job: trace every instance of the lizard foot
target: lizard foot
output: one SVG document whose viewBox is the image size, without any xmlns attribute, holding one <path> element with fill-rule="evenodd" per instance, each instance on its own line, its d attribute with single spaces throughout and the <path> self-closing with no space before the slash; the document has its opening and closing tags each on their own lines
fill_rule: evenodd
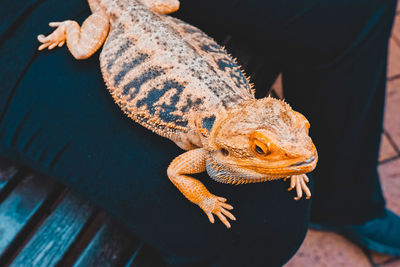
<svg viewBox="0 0 400 267">
<path fill-rule="evenodd" d="M 290 186 L 288 189 L 288 191 L 293 190 L 291 189 L 296 188 L 297 196 L 293 198 L 296 200 L 298 200 L 302 197 L 303 193 L 303 190 L 306 195 L 306 199 L 308 199 L 311 197 L 311 193 L 309 189 L 306 184 L 307 183 L 309 182 L 309 178 L 304 174 L 300 174 L 302 175 L 295 175 L 291 176 Z"/>
<path fill-rule="evenodd" d="M 153 1 L 151 4 L 151 9 L 155 12 L 161 14 L 169 14 L 174 12 L 178 10 L 180 5 L 180 2 L 177 0 L 153 0 Z"/>
<path fill-rule="evenodd" d="M 230 228 L 231 226 L 229 222 L 226 217 L 227 217 L 232 220 L 236 220 L 236 218 L 227 210 L 232 210 L 233 208 L 232 206 L 226 203 L 225 204 L 226 200 L 225 198 L 216 196 L 211 194 L 210 196 L 204 198 L 202 202 L 200 203 L 199 204 L 200 208 L 205 212 L 208 217 L 210 222 L 214 224 L 214 218 L 213 214 L 217 215 L 218 217 L 224 224 L 227 228 Z"/>
<path fill-rule="evenodd" d="M 50 50 L 57 46 L 61 48 L 64 44 L 66 39 L 66 24 L 70 21 L 65 21 L 63 22 L 51 22 L 50 21 L 49 26 L 53 27 L 57 27 L 57 29 L 53 31 L 54 32 L 47 36 L 45 36 L 42 34 L 37 36 L 38 41 L 42 43 L 39 47 L 38 50 L 40 51 L 46 48 L 47 46 L 49 50 Z"/>
</svg>

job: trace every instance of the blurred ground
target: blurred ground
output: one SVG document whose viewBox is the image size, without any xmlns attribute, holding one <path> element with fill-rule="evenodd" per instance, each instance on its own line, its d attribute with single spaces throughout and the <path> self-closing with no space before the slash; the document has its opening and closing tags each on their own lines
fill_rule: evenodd
<svg viewBox="0 0 400 267">
<path fill-rule="evenodd" d="M 379 171 L 381 175 L 381 181 L 387 203 L 388 208 L 400 215 L 400 5 L 397 12 L 389 48 L 388 76 L 384 130 L 381 147 Z M 350 267 L 363 266 L 400 267 L 400 258 L 374 253 L 357 246 L 338 234 L 317 231 L 313 230 L 309 230 L 303 244 L 297 253 L 289 262 L 285 267 L 322 266 L 352 266 Z M 273 87 L 279 91 L 280 86 L 279 79 Z"/>
</svg>

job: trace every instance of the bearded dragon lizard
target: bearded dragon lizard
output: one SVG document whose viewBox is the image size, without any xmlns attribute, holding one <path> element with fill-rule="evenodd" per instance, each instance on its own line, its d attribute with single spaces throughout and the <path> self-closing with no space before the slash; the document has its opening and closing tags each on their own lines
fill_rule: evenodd
<svg viewBox="0 0 400 267">
<path fill-rule="evenodd" d="M 312 195 L 306 184 L 309 180 L 305 174 L 315 168 L 318 158 L 315 146 L 308 134 L 310 125 L 306 118 L 283 101 L 269 97 L 261 99 L 255 99 L 252 87 L 234 59 L 211 38 L 197 28 L 175 18 L 165 15 L 178 10 L 179 0 L 88 0 L 92 13 L 80 26 L 76 21 L 50 22 L 49 26 L 58 28 L 47 37 L 39 34 L 38 39 L 41 43 L 39 50 L 61 47 L 65 43 L 75 59 L 87 59 L 104 44 L 100 57 L 100 67 L 107 87 L 115 101 L 130 118 L 161 136 L 168 138 L 187 151 L 174 159 L 167 169 L 168 177 L 187 199 L 199 206 L 214 224 L 214 214 L 230 229 L 230 223 L 227 218 L 236 220 L 230 210 L 234 208 L 226 203 L 226 199 L 210 193 L 202 183 L 187 175 L 206 171 L 216 181 L 229 184 L 253 183 L 291 177 L 289 190 L 296 187 L 297 195 L 296 200 L 302 198 L 303 190 L 308 199 Z"/>
</svg>

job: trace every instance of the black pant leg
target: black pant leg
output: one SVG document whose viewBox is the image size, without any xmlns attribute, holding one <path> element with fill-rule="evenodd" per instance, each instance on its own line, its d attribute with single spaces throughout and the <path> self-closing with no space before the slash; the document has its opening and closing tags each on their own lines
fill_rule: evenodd
<svg viewBox="0 0 400 267">
<path fill-rule="evenodd" d="M 311 58 L 303 64 L 296 62 L 290 63 L 290 59 L 286 59 L 283 75 L 283 84 L 287 101 L 296 109 L 305 114 L 311 123 L 311 134 L 319 152 L 320 159 L 317 168 L 312 174 L 315 179 L 315 189 L 312 210 L 312 220 L 317 222 L 336 223 L 360 223 L 378 216 L 383 212 L 385 204 L 379 180 L 377 165 L 382 124 L 385 92 L 388 38 L 390 34 L 395 8 L 395 1 L 381 1 L 367 9 L 360 6 L 361 13 L 354 9 L 354 16 L 350 18 L 337 9 L 338 20 L 336 23 L 337 29 L 330 33 L 332 39 L 348 29 L 354 32 L 352 39 L 342 44 L 343 48 L 332 54 L 323 54 L 318 58 L 310 52 L 304 53 Z M 323 46 L 328 33 L 322 33 L 313 38 L 314 46 Z M 303 31 L 307 31 L 300 19 L 294 23 Z M 352 20 L 362 20 L 364 25 L 355 29 L 356 21 L 352 25 Z M 314 16 L 311 11 L 308 16 Z"/>
<path fill-rule="evenodd" d="M 5 99 L 0 99 L 0 155 L 31 167 L 62 182 L 108 212 L 128 227 L 133 233 L 158 251 L 167 262 L 179 266 L 280 266 L 292 256 L 300 245 L 306 233 L 311 202 L 304 199 L 298 202 L 293 200 L 294 192 L 287 192 L 288 182 L 278 181 L 267 183 L 236 186 L 222 184 L 215 182 L 205 175 L 199 177 L 210 191 L 226 198 L 235 208 L 233 212 L 237 219 L 229 231 L 220 221 L 210 224 L 205 214 L 196 206 L 188 201 L 169 180 L 166 174 L 167 167 L 173 158 L 183 152 L 172 142 L 145 129 L 126 117 L 114 102 L 104 84 L 100 71 L 97 53 L 87 60 L 76 61 L 64 47 L 48 51 L 36 52 L 38 44 L 35 35 L 53 31 L 47 25 L 47 21 L 71 19 L 83 20 L 89 13 L 87 4 L 80 0 L 63 1 L 53 0 L 38 1 L 7 33 L 0 45 L 0 59 L 1 94 Z"/>
<path fill-rule="evenodd" d="M 196 5 L 192 0 L 187 0 L 182 4 L 184 18 L 196 23 L 206 30 L 214 31 L 221 28 L 234 36 L 259 48 L 249 52 L 252 58 L 257 58 L 268 66 L 271 60 L 278 63 L 283 70 L 285 95 L 288 102 L 297 110 L 305 114 L 311 122 L 311 134 L 320 153 L 320 160 L 316 170 L 313 174 L 316 178 L 316 191 L 314 195 L 312 218 L 316 221 L 358 223 L 380 215 L 385 205 L 376 168 L 382 125 L 387 56 L 387 46 L 396 4 L 394 0 L 379 1 L 345 0 L 320 1 L 310 0 L 292 2 L 280 1 L 221 1 Z M 264 81 L 255 80 L 259 96 L 262 95 Z M 207 17 L 202 16 L 207 12 Z"/>
</svg>

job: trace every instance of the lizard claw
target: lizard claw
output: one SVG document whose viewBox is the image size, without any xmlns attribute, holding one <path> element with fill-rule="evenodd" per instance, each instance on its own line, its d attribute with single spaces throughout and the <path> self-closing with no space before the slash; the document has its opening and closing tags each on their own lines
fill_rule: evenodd
<svg viewBox="0 0 400 267">
<path fill-rule="evenodd" d="M 37 36 L 38 41 L 42 43 L 39 47 L 38 50 L 40 51 L 46 48 L 50 50 L 56 47 L 56 46 L 60 47 L 65 43 L 66 35 L 65 33 L 66 25 L 68 21 L 63 21 L 65 22 L 51 22 L 50 21 L 49 26 L 54 27 L 58 27 L 53 32 L 47 36 L 41 34 Z"/>
<path fill-rule="evenodd" d="M 303 195 L 303 190 L 306 196 L 306 199 L 309 199 L 311 197 L 311 193 L 309 189 L 306 184 L 306 182 L 309 182 L 309 178 L 304 174 L 300 174 L 302 175 L 294 175 L 291 177 L 290 186 L 288 189 L 288 191 L 292 190 L 292 189 L 296 188 L 296 190 L 297 196 L 293 198 L 296 200 L 297 200 L 301 199 Z"/>
<path fill-rule="evenodd" d="M 225 204 L 226 200 L 225 198 L 216 196 L 211 194 L 211 195 L 203 199 L 203 200 L 199 205 L 201 209 L 205 212 L 208 217 L 209 221 L 213 224 L 215 220 L 214 217 L 213 213 L 214 214 L 222 221 L 227 228 L 228 228 L 232 227 L 228 220 L 227 217 L 231 220 L 236 220 L 235 216 L 227 210 L 232 210 L 233 208 L 232 206 L 226 203 Z"/>
</svg>

